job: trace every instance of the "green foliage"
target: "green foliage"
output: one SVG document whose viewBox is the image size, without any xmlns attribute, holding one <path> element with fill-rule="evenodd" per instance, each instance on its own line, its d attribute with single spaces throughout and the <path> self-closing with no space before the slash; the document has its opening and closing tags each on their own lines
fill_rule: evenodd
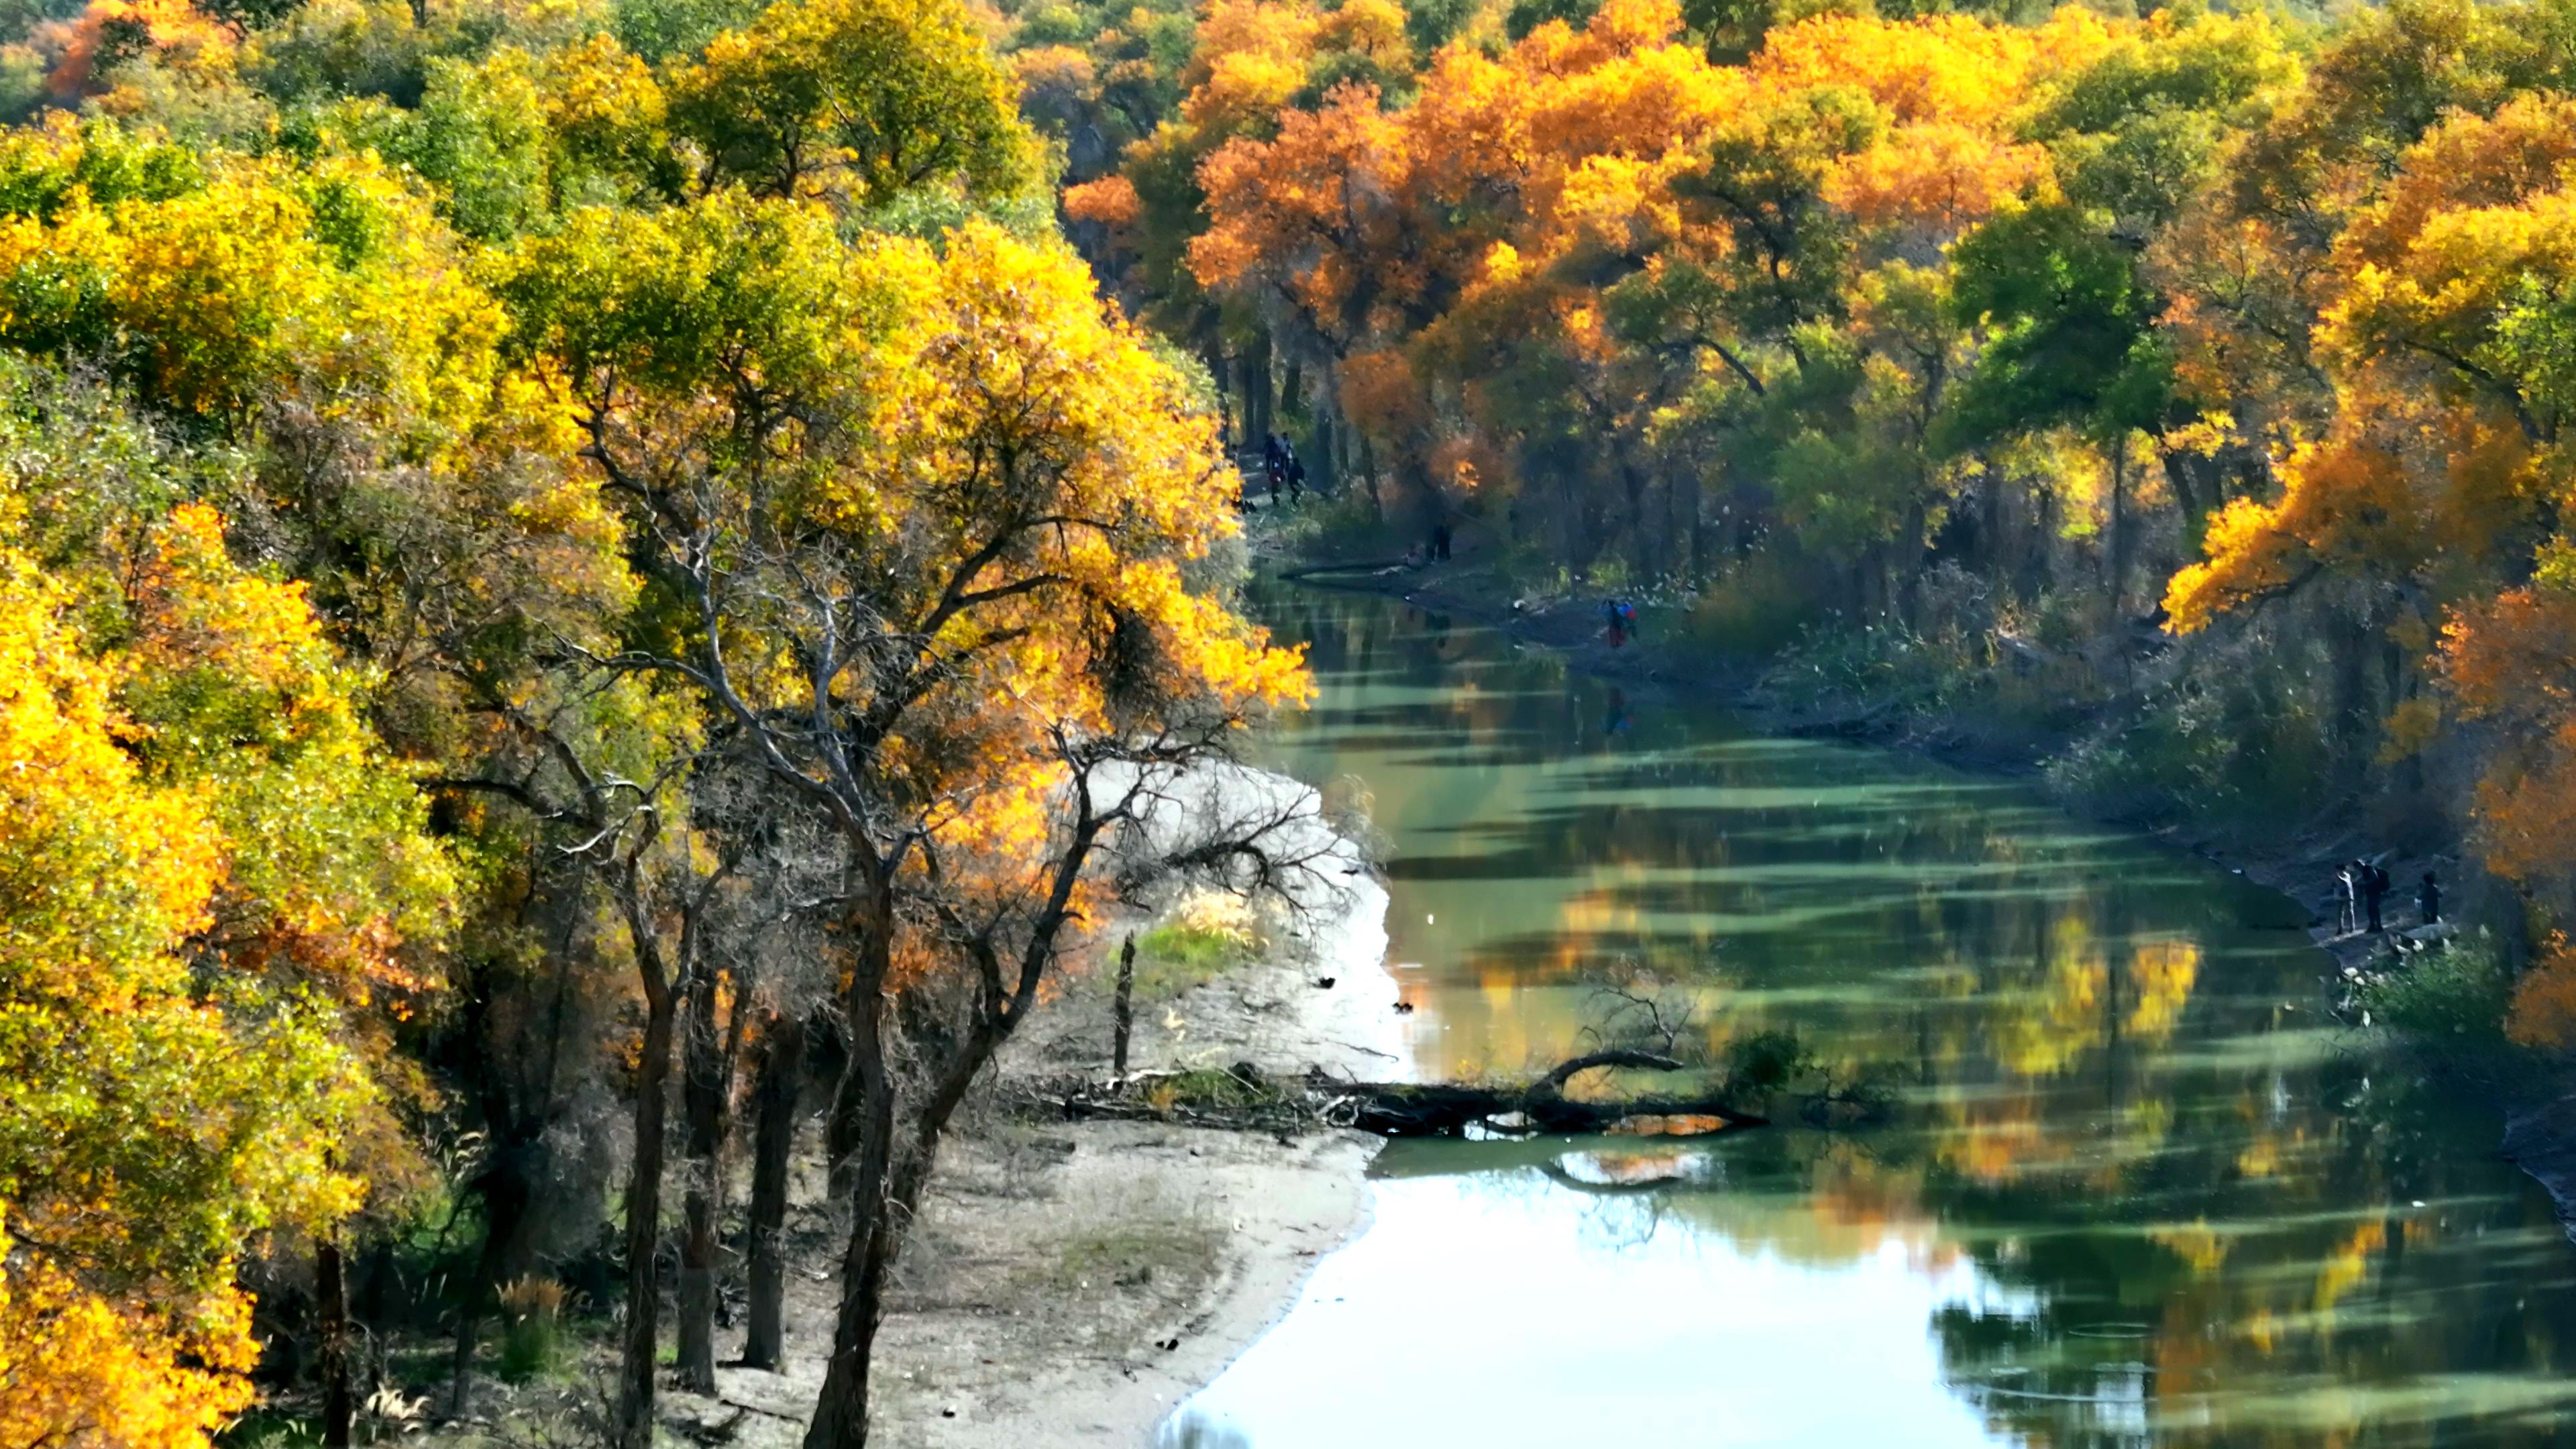
<svg viewBox="0 0 2576 1449">
<path fill-rule="evenodd" d="M 671 117 L 675 130 L 702 146 L 718 174 L 774 196 L 839 195 L 862 208 L 886 205 L 907 191 L 952 182 L 980 195 L 1006 195 L 1034 185 L 1039 151 L 1019 118 L 1012 88 L 962 10 L 939 0 L 780 0 L 744 30 L 718 38 L 700 61 L 672 80 Z"/>
<path fill-rule="evenodd" d="M 612 8 L 611 31 L 626 50 L 651 63 L 697 56 L 716 35 L 750 24 L 764 7 L 759 0 L 616 0 Z"/>
<path fill-rule="evenodd" d="M 2211 679 L 2192 678 L 2140 703 L 2121 719 L 2080 739 L 2045 766 L 2053 787 L 2099 813 L 2121 818 L 2159 821 L 2184 816 L 2250 823 L 2300 818 L 2322 794 L 2335 762 L 2330 733 L 2307 695 L 2277 669 L 2254 668 Z"/>
<path fill-rule="evenodd" d="M 1404 0 L 1406 38 L 1418 54 L 1429 55 L 1448 43 L 1474 14 L 1477 8 L 1476 0 Z"/>
<path fill-rule="evenodd" d="M 1781 1089 L 1815 1064 L 1812 1055 L 1795 1033 L 1783 1030 L 1766 1030 L 1728 1041 L 1725 1054 L 1725 1080 L 1730 1089 L 1761 1093 Z"/>
<path fill-rule="evenodd" d="M 2170 357 L 2149 329 L 2157 310 L 2157 300 L 2138 283 L 2133 256 L 2110 237 L 2094 216 L 2070 204 L 2040 204 L 2009 210 L 1967 235 L 1953 248 L 1953 306 L 1960 324 L 1995 329 L 1978 366 L 1954 397 L 1942 435 L 1950 449 L 1969 447 L 2050 422 L 2074 423 L 2105 439 L 2162 422 L 2172 387 Z"/>
<path fill-rule="evenodd" d="M 1562 22 L 1574 29 L 1581 30 L 1599 8 L 1599 0 L 1514 0 L 1506 14 L 1506 33 L 1515 41 L 1526 38 L 1531 32 L 1550 22 Z"/>
<path fill-rule="evenodd" d="M 1718 579 L 1701 590 L 1679 622 L 1678 631 L 1691 649 L 1717 656 L 1768 659 L 1818 624 L 1818 590 L 1808 571 L 1779 550 L 1761 550 L 1734 562 Z"/>
<path fill-rule="evenodd" d="M 2368 1013 L 2373 1024 L 2441 1048 L 2500 1053 L 2508 1049 L 2503 1026 L 2514 999 L 2515 977 L 2490 938 L 2478 933 L 2396 959 L 2395 963 L 2368 976 L 2354 991 L 2354 1004 Z"/>
</svg>

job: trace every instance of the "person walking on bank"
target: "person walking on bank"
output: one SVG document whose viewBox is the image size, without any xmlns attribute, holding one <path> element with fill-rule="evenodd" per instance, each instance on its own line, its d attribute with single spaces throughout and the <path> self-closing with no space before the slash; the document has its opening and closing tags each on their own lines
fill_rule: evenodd
<svg viewBox="0 0 2576 1449">
<path fill-rule="evenodd" d="M 2354 933 L 2358 925 L 2357 909 L 2361 867 L 2358 862 L 2347 862 L 2338 867 L 2335 878 L 2339 912 L 2336 934 L 2340 936 Z"/>
<path fill-rule="evenodd" d="M 2435 872 L 2428 870 L 2423 873 L 2419 889 L 2419 910 L 2422 924 L 2430 925 L 2440 923 L 2442 897 L 2440 887 Z"/>
<path fill-rule="evenodd" d="M 2364 897 L 2369 932 L 2383 933 L 2382 914 L 2382 903 L 2394 883 L 2387 871 L 2375 864 L 2366 864 L 2362 867 L 2366 874 L 2363 884 Z"/>
</svg>

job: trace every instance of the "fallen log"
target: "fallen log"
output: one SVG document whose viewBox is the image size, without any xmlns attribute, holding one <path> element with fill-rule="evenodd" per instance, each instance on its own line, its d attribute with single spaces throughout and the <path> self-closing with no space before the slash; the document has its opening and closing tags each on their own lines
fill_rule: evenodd
<svg viewBox="0 0 2576 1449">
<path fill-rule="evenodd" d="M 1149 1119 L 1274 1132 L 1305 1126 L 1349 1127 L 1388 1137 L 1463 1135 L 1475 1128 L 1504 1133 L 1695 1135 L 1726 1129 L 1768 1125 L 1768 1118 L 1739 1109 L 1735 1095 L 1722 1086 L 1697 1095 L 1655 1095 L 1597 1102 L 1568 1098 L 1564 1089 L 1578 1074 L 1601 1069 L 1686 1071 L 1686 1063 L 1650 1053 L 1612 1049 L 1570 1059 L 1533 1081 L 1505 1084 L 1358 1082 L 1314 1071 L 1302 1078 L 1267 1078 L 1245 1063 L 1226 1070 L 1153 1073 L 1110 1083 L 1066 1082 L 1030 1095 L 1031 1106 L 1042 1100 L 1069 1118 Z"/>
<path fill-rule="evenodd" d="M 1458 1135 L 1473 1127 L 1561 1134 L 1609 1132 L 1635 1118 L 1697 1118 L 1713 1124 L 1712 1129 L 1767 1125 L 1767 1118 L 1738 1110 L 1730 1092 L 1693 1096 L 1648 1096 L 1596 1102 L 1565 1097 L 1564 1089 L 1573 1077 L 1592 1070 L 1611 1068 L 1670 1071 L 1687 1069 L 1681 1061 L 1644 1052 L 1612 1050 L 1571 1058 L 1532 1083 L 1516 1086 L 1454 1084 L 1338 1083 L 1336 1089 L 1356 1102 L 1356 1112 L 1349 1126 L 1391 1137 Z"/>
</svg>

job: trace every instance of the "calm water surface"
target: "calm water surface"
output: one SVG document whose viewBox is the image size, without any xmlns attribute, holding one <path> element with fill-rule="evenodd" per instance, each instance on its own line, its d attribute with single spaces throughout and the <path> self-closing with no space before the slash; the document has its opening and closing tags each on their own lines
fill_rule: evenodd
<svg viewBox="0 0 2576 1449">
<path fill-rule="evenodd" d="M 1268 601 L 1274 627 L 1309 644 L 1323 694 L 1276 748 L 1303 778 L 1362 790 L 1390 851 L 1392 952 L 1415 1068 L 1429 1076 L 1519 1069 L 1587 1048 L 1602 975 L 1648 971 L 1699 1010 L 1692 1035 L 1715 1051 L 1750 1031 L 1793 1029 L 1844 1079 L 1870 1081 L 1896 1104 L 1884 1125 L 1829 1133 L 1798 1124 L 1667 1146 L 1598 1140 L 1393 1144 L 1377 1162 L 1371 1227 L 1321 1266 L 1290 1316 L 1163 1430 L 1162 1444 L 1287 1449 L 1550 1445 L 2527 1446 L 2576 1441 L 2576 1263 L 2541 1191 L 2495 1157 L 2496 1121 L 2455 1108 L 2322 1015 L 2321 961 L 2281 900 L 2156 843 L 2071 820 L 2017 787 L 1866 749 L 1753 737 L 1703 708 L 1635 699 L 1485 632 L 1378 599 L 1299 591 Z M 1640 1161 L 1682 1180 L 1643 1192 L 1605 1184 Z"/>
</svg>

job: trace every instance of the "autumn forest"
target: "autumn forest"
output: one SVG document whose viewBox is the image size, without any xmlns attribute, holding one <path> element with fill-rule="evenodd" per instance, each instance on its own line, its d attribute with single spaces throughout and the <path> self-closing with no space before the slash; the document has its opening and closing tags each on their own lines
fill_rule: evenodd
<svg viewBox="0 0 2576 1449">
<path fill-rule="evenodd" d="M 0 789 L 0 1445 L 190 1449 L 283 1395 L 348 1444 L 362 1336 L 436 1341 L 459 1405 L 541 1266 L 585 1258 L 616 1314 L 601 1431 L 622 1449 L 651 1444 L 660 1383 L 713 1386 L 722 1278 L 743 1280 L 749 1365 L 778 1361 L 789 1161 L 828 1164 L 839 1311 L 806 1445 L 863 1444 L 886 1287 L 960 1106 L 1111 912 L 1185 876 L 1256 891 L 1299 864 L 1276 815 L 1177 846 L 1147 818 L 1311 684 L 1240 607 L 1249 544 L 1321 558 L 1396 554 L 1438 526 L 1510 595 L 1639 598 L 1679 659 L 1753 667 L 1802 706 L 1886 711 L 2026 748 L 2061 794 L 2106 814 L 2226 834 L 2337 812 L 2410 849 L 2460 841 L 2489 879 L 2470 901 L 2527 965 L 2508 1024 L 2526 1047 L 2576 1041 L 2576 543 L 2560 511 L 2576 487 L 2576 5 L 2409 0 L 2374 9 L 1907 8 L 1903 0 L 1142 0 L 10 0 L 0 29 Z M 1275 432 L 1303 458 L 1312 501 L 1246 525 L 1244 477 Z"/>
</svg>

